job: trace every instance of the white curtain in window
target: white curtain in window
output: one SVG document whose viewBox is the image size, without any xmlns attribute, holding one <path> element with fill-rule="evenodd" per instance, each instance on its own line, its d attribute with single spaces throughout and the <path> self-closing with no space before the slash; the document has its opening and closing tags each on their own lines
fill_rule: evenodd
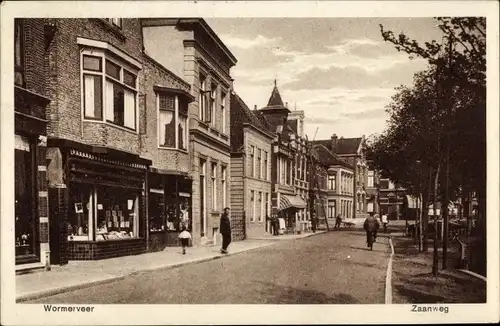
<svg viewBox="0 0 500 326">
<path fill-rule="evenodd" d="M 106 111 L 106 120 L 110 121 L 114 121 L 114 100 L 113 83 L 106 81 L 106 107 L 105 105 Z"/>
<path fill-rule="evenodd" d="M 132 92 L 128 90 L 124 90 L 124 126 L 133 129 L 135 129 L 135 94 Z"/>
<path fill-rule="evenodd" d="M 85 100 L 84 99 L 85 109 L 84 107 L 85 113 L 85 117 L 95 117 L 95 107 L 94 80 L 94 76 L 90 75 L 85 75 L 84 78 L 84 88 L 85 92 L 84 96 Z"/>
<path fill-rule="evenodd" d="M 159 131 L 160 129 L 160 144 L 171 147 L 175 147 L 175 125 L 171 124 L 174 116 L 174 112 L 170 111 L 160 111 L 160 120 L 159 122 L 160 126 Z M 167 125 L 170 130 L 167 130 Z"/>
</svg>

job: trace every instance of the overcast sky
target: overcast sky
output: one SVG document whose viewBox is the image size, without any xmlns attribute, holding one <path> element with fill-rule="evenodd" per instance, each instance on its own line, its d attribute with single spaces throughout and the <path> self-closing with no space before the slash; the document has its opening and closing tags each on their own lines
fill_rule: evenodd
<svg viewBox="0 0 500 326">
<path fill-rule="evenodd" d="M 304 110 L 306 118 L 305 130 L 311 140 L 319 127 L 316 139 L 327 139 L 335 132 L 339 137 L 356 137 L 382 132 L 388 117 L 385 109 L 396 86 L 403 84 L 411 84 L 414 73 L 426 68 L 425 61 L 416 59 L 410 60 L 406 53 L 397 51 L 391 43 L 384 42 L 380 33 L 379 24 L 397 33 L 403 31 L 410 37 L 420 41 L 441 40 L 441 33 L 432 18 L 404 18 L 400 19 L 366 18 L 230 18 L 207 18 L 206 20 L 239 61 L 231 71 L 234 80 L 234 89 L 252 109 L 256 105 L 260 108 L 266 105 L 276 79 L 284 102 L 288 102 L 290 109 Z"/>
</svg>

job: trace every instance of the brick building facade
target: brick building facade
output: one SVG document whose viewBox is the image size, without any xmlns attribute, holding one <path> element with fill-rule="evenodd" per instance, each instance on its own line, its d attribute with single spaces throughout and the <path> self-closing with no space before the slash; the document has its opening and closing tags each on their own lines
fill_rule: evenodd
<svg viewBox="0 0 500 326">
<path fill-rule="evenodd" d="M 14 89 L 15 139 L 14 143 L 15 163 L 15 253 L 17 269 L 40 264 L 51 263 L 47 260 L 49 249 L 49 212 L 46 173 L 47 165 L 45 159 L 47 126 L 46 107 L 51 102 L 48 93 L 48 84 L 45 78 L 48 68 L 45 56 L 47 43 L 51 40 L 51 26 L 46 25 L 43 19 L 14 19 L 14 33 Z"/>
<path fill-rule="evenodd" d="M 229 138 L 230 116 L 230 94 L 232 90 L 232 80 L 229 69 L 236 64 L 236 59 L 202 18 L 182 18 L 180 19 L 143 19 L 143 30 L 145 50 L 153 58 L 188 82 L 191 87 L 191 94 L 195 100 L 189 106 L 189 114 L 190 118 L 189 133 L 192 186 L 192 234 L 194 244 L 213 244 L 219 242 L 220 236 L 218 231 L 220 216 L 224 207 L 229 205 L 228 193 L 230 176 L 230 142 Z M 168 40 L 166 44 L 157 40 Z"/>
</svg>

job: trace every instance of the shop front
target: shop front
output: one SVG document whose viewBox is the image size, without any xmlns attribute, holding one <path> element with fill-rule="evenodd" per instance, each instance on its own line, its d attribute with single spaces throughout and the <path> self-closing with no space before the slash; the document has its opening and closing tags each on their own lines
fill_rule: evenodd
<svg viewBox="0 0 500 326">
<path fill-rule="evenodd" d="M 65 176 L 58 185 L 51 184 L 49 199 L 51 203 L 51 216 L 55 217 L 51 230 L 51 250 L 55 263 L 64 263 L 68 260 L 94 260 L 142 253 L 146 251 L 147 241 L 145 205 L 147 198 L 145 191 L 147 170 L 150 161 L 142 159 L 135 155 L 105 148 L 62 141 L 70 147 L 53 147 L 48 156 L 56 162 L 60 161 Z M 49 177 L 55 177 L 58 164 L 50 165 Z M 60 153 L 60 158 L 56 160 L 55 153 Z"/>
<path fill-rule="evenodd" d="M 148 177 L 149 193 L 148 209 L 149 225 L 149 251 L 162 251 L 165 247 L 180 246 L 178 236 L 183 228 L 192 233 L 192 201 L 191 197 L 192 181 L 187 175 L 173 173 L 156 169 L 151 169 Z"/>
<path fill-rule="evenodd" d="M 49 222 L 48 215 L 45 153 L 46 147 L 46 130 L 45 109 L 51 100 L 22 87 L 15 86 L 14 92 L 15 96 L 15 124 L 14 147 L 14 187 L 15 203 L 14 207 L 15 259 L 16 265 L 25 265 L 31 263 L 45 263 L 46 252 L 48 251 L 48 228 Z"/>
<path fill-rule="evenodd" d="M 307 206 L 306 202 L 298 195 L 290 195 L 280 194 L 278 217 L 279 218 L 284 220 L 285 227 L 286 231 L 284 232 L 291 234 L 295 233 L 298 229 L 298 215 L 304 212 Z"/>
</svg>

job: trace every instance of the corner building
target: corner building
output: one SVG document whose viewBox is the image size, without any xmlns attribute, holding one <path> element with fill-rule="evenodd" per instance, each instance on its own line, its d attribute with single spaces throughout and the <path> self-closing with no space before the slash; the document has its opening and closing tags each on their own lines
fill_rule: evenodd
<svg viewBox="0 0 500 326">
<path fill-rule="evenodd" d="M 49 186 L 48 190 L 50 214 L 50 247 L 52 263 L 63 264 L 70 260 L 91 260 L 143 253 L 147 250 L 148 243 L 147 216 L 147 174 L 152 161 L 141 157 L 141 138 L 145 125 L 141 115 L 144 108 L 144 97 L 139 84 L 139 77 L 143 72 L 141 26 L 139 19 L 47 19 L 46 23 L 54 27 L 54 34 L 47 46 L 49 96 L 53 99 L 48 107 L 47 171 Z"/>
<path fill-rule="evenodd" d="M 223 208 L 229 205 L 230 155 L 231 151 L 229 134 L 230 126 L 230 97 L 233 81 L 230 75 L 230 68 L 236 64 L 237 60 L 203 19 L 199 18 L 154 18 L 142 20 L 145 52 L 175 74 L 183 78 L 191 87 L 190 93 L 195 100 L 189 104 L 189 150 L 192 184 L 192 228 L 193 244 L 207 245 L 220 243 L 219 223 Z"/>
</svg>

